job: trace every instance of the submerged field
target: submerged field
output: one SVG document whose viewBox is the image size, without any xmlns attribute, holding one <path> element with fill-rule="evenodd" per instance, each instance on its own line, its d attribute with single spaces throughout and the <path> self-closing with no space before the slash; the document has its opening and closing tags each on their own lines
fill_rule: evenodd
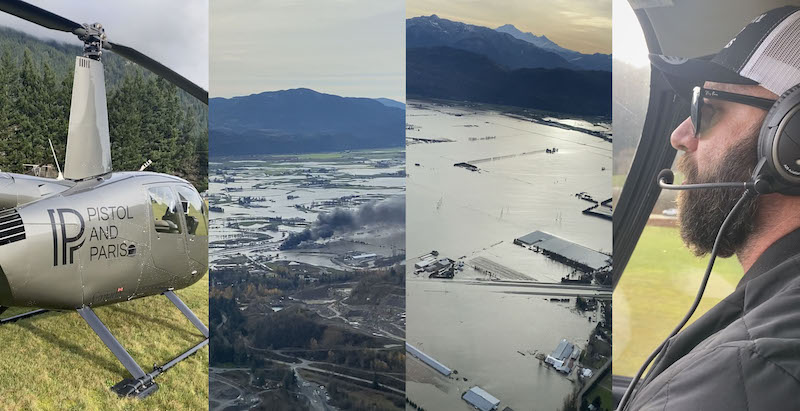
<svg viewBox="0 0 800 411">
<path fill-rule="evenodd" d="M 0 327 L 0 408 L 27 410 L 150 410 L 154 409 L 185 410 L 208 409 L 208 348 L 204 347 L 195 354 L 158 377 L 159 391 L 144 400 L 121 399 L 108 388 L 131 375 L 128 372 L 85 322 L 77 312 L 53 312 Z M 154 363 L 163 364 L 202 340 L 203 336 L 165 296 L 154 296 L 99 308 L 94 311 L 145 372 L 151 371 Z M 204 323 L 208 325 L 208 275 L 197 283 L 176 293 Z M 4 318 L 28 310 L 12 309 L 3 314 Z"/>
<path fill-rule="evenodd" d="M 708 261 L 708 257 L 696 257 L 683 245 L 677 228 L 647 226 L 643 232 L 638 244 L 614 292 L 614 315 L 613 375 L 633 376 L 646 358 L 681 320 L 693 301 Z M 702 301 L 690 323 L 696 319 L 732 292 L 743 274 L 741 266 L 735 258 L 717 259 Z"/>
<path fill-rule="evenodd" d="M 258 158 L 215 158 L 211 163 L 210 197 L 216 207 L 211 213 L 210 261 L 213 278 L 211 294 L 215 309 L 211 319 L 213 328 L 210 409 L 227 411 L 249 409 L 334 411 L 403 409 L 405 376 L 405 314 L 404 262 L 405 256 L 405 152 L 396 148 L 326 153 L 263 156 Z"/>
<path fill-rule="evenodd" d="M 572 272 L 571 268 L 514 243 L 515 239 L 535 231 L 544 231 L 597 251 L 611 252 L 611 221 L 581 213 L 590 205 L 575 194 L 584 193 L 602 201 L 610 197 L 612 144 L 585 131 L 555 126 L 562 122 L 606 130 L 607 126 L 574 119 L 551 119 L 545 124 L 499 109 L 449 102 L 409 101 L 407 112 L 408 262 L 406 276 L 408 325 L 407 342 L 454 371 L 446 377 L 412 356 L 407 356 L 407 399 L 423 409 L 469 410 L 473 407 L 462 399 L 462 394 L 477 385 L 500 400 L 499 408 L 557 410 L 580 385 L 575 371 L 566 376 L 540 362 L 565 338 L 584 350 L 600 318 L 600 310 L 583 312 L 576 309 L 576 296 L 605 298 L 602 289 L 562 290 L 560 280 Z M 433 279 L 413 265 L 427 259 L 429 254 L 457 261 L 453 279 Z"/>
</svg>

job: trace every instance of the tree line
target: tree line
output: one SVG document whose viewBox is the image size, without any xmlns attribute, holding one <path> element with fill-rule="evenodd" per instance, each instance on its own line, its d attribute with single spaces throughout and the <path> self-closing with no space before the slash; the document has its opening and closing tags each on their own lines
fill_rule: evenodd
<svg viewBox="0 0 800 411">
<path fill-rule="evenodd" d="M 103 60 L 105 72 L 108 112 L 113 167 L 115 171 L 135 171 L 148 159 L 154 161 L 148 170 L 176 175 L 187 179 L 202 191 L 207 188 L 208 152 L 207 107 L 165 80 L 111 53 L 104 53 Z M 81 47 L 50 41 L 42 41 L 26 34 L 9 29 L 0 29 L 0 170 L 18 173 L 25 172 L 24 164 L 54 164 L 48 141 L 52 141 L 59 162 L 63 168 L 69 119 L 75 56 L 82 54 Z"/>
</svg>

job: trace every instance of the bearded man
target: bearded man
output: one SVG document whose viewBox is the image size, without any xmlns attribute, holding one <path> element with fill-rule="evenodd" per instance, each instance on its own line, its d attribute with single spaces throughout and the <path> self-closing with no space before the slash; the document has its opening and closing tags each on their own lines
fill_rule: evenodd
<svg viewBox="0 0 800 411">
<path fill-rule="evenodd" d="M 724 257 L 736 255 L 745 273 L 734 292 L 689 326 L 667 341 L 626 409 L 635 410 L 800 410 L 800 197 L 772 193 L 750 198 L 732 218 L 729 228 L 722 235 L 718 255 Z M 697 60 L 651 55 L 654 67 L 663 73 L 678 94 L 692 99 L 692 115 L 679 125 L 671 135 L 671 144 L 683 153 L 678 167 L 687 177 L 683 184 L 750 181 L 758 161 L 757 146 L 760 129 L 769 109 L 780 95 L 800 83 L 800 8 L 788 6 L 769 11 L 757 17 L 716 55 Z M 678 202 L 682 238 L 698 257 L 711 252 L 722 222 L 743 194 L 743 190 L 715 189 L 681 191 Z"/>
</svg>

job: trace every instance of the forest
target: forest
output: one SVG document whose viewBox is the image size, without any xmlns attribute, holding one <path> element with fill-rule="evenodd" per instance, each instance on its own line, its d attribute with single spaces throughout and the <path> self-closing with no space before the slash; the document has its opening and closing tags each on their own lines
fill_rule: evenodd
<svg viewBox="0 0 800 411">
<path fill-rule="evenodd" d="M 135 171 L 149 159 L 153 162 L 148 171 L 172 174 L 190 180 L 201 192 L 207 189 L 208 150 L 207 107 L 170 83 L 110 52 L 103 55 L 105 75 L 113 171 Z M 81 46 L 42 40 L 8 28 L 0 28 L 0 171 L 22 173 L 26 171 L 24 164 L 46 165 L 54 163 L 48 140 L 52 141 L 59 162 L 63 168 L 69 118 L 75 56 L 83 54 Z"/>
</svg>

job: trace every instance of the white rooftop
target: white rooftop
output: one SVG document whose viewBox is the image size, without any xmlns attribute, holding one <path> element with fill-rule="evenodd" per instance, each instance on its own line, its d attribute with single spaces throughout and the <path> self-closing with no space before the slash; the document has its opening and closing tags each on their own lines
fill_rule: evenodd
<svg viewBox="0 0 800 411">
<path fill-rule="evenodd" d="M 498 407 L 500 400 L 496 398 L 478 386 L 474 386 L 461 397 L 476 408 L 482 411 L 489 411 L 494 410 Z"/>
</svg>

